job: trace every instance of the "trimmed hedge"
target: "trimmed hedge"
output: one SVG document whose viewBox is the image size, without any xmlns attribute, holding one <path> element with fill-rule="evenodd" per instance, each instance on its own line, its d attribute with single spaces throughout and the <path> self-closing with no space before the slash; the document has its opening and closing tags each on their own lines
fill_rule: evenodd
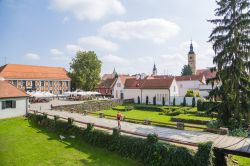
<svg viewBox="0 0 250 166">
<path fill-rule="evenodd" d="M 197 110 L 200 111 L 208 111 L 217 106 L 220 102 L 205 101 L 199 100 L 197 102 Z"/>
<path fill-rule="evenodd" d="M 164 109 L 159 107 L 147 105 L 135 105 L 134 108 L 135 109 L 149 111 L 160 112 L 164 111 Z"/>
<path fill-rule="evenodd" d="M 41 126 L 54 131 L 60 134 L 69 135 L 75 135 L 77 139 L 82 140 L 94 146 L 107 149 L 110 151 L 115 152 L 124 157 L 134 159 L 141 161 L 143 165 L 156 166 L 163 166 L 167 165 L 176 166 L 212 166 L 213 164 L 213 148 L 211 143 L 206 143 L 199 145 L 199 149 L 196 153 L 186 148 L 173 145 L 165 143 L 158 142 L 158 137 L 155 135 L 148 135 L 147 139 L 122 135 L 119 134 L 119 130 L 114 129 L 112 135 L 106 132 L 98 130 L 93 130 L 93 124 L 88 124 L 86 130 L 79 127 L 72 125 L 73 120 L 68 119 L 68 122 L 57 120 L 59 119 L 48 119 L 47 116 L 42 115 L 28 114 L 28 119 L 33 122 Z"/>
<path fill-rule="evenodd" d="M 182 114 L 194 114 L 198 111 L 194 108 L 192 107 L 177 107 L 174 106 L 170 107 L 165 107 L 162 113 L 163 114 L 169 116 L 176 116 Z"/>
<path fill-rule="evenodd" d="M 179 122 L 188 123 L 195 124 L 206 125 L 211 121 L 203 120 L 191 119 L 177 118 L 173 117 L 172 116 L 171 121 L 175 122 Z"/>
<path fill-rule="evenodd" d="M 116 106 L 118 107 L 113 107 L 112 110 L 123 111 L 130 111 L 134 109 L 134 107 L 132 106 Z"/>
</svg>

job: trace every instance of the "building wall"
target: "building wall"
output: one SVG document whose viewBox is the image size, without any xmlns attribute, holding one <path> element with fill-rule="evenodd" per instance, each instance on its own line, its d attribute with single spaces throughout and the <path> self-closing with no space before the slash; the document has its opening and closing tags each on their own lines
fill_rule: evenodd
<svg viewBox="0 0 250 166">
<path fill-rule="evenodd" d="M 124 89 L 124 99 L 134 99 L 134 102 L 137 103 L 138 103 L 138 96 L 141 97 L 141 90 L 139 89 Z"/>
<path fill-rule="evenodd" d="M 28 90 L 32 91 L 36 91 L 49 92 L 56 95 L 59 94 L 61 94 L 65 92 L 70 91 L 70 81 L 66 80 L 32 80 L 28 79 L 30 80 L 12 79 L 8 79 L 10 83 L 17 87 L 19 89 L 27 91 Z M 32 83 L 33 81 L 35 82 L 35 86 L 33 87 L 32 88 Z"/>
<path fill-rule="evenodd" d="M 177 84 L 177 81 L 174 79 L 171 86 L 170 87 L 170 96 L 179 96 L 179 88 Z"/>
<path fill-rule="evenodd" d="M 200 81 L 196 80 L 192 80 L 188 81 L 177 81 L 178 88 L 179 92 L 179 96 L 185 96 L 188 89 L 189 91 L 190 89 L 194 91 L 199 91 L 199 86 L 201 83 Z"/>
<path fill-rule="evenodd" d="M 196 73 L 196 54 L 188 54 L 188 64 L 191 68 L 192 70 L 192 74 L 195 75 Z"/>
<path fill-rule="evenodd" d="M 96 88 L 96 91 L 100 93 L 102 93 L 100 94 L 104 96 L 108 96 L 111 97 L 112 95 L 112 89 L 108 88 Z"/>
<path fill-rule="evenodd" d="M 156 97 L 156 104 L 158 105 L 162 105 L 163 97 L 165 98 L 165 105 L 168 105 L 169 103 L 169 90 L 167 89 L 143 89 L 142 92 L 142 103 L 146 103 L 146 99 L 147 95 L 148 97 L 149 104 L 153 104 L 153 98 Z"/>
<path fill-rule="evenodd" d="M 119 77 L 116 82 L 113 89 L 113 93 L 112 93 L 115 99 L 121 99 L 121 93 L 123 93 L 124 96 L 124 94 L 124 86 L 122 82 L 121 81 L 120 77 Z M 124 97 L 123 95 L 123 99 Z"/>
<path fill-rule="evenodd" d="M 0 99 L 0 119 L 3 118 L 8 118 L 12 117 L 21 116 L 26 114 L 26 101 L 27 103 L 26 99 L 28 98 L 25 97 L 21 97 L 23 98 L 12 98 Z M 15 100 L 16 102 L 16 108 L 14 108 L 2 109 L 2 101 L 6 101 L 7 100 Z"/>
</svg>

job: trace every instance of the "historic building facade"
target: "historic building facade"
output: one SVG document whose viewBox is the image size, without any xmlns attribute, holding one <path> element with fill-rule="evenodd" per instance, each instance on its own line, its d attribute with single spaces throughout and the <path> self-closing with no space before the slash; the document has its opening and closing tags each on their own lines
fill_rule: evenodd
<svg viewBox="0 0 250 166">
<path fill-rule="evenodd" d="M 37 66 L 28 65 L 12 64 L 11 64 L 7 64 L 1 67 L 0 68 L 0 77 L 2 77 L 6 80 L 7 80 L 12 84 L 19 89 L 26 91 L 36 91 L 49 92 L 56 95 L 61 94 L 62 94 L 67 91 L 70 91 L 70 84 L 71 80 L 69 76 L 68 77 L 67 72 L 64 68 L 60 67 Z"/>
</svg>

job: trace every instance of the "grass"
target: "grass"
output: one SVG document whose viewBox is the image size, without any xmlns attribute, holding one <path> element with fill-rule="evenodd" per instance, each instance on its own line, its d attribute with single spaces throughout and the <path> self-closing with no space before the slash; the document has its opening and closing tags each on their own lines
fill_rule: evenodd
<svg viewBox="0 0 250 166">
<path fill-rule="evenodd" d="M 21 165 L 30 166 L 49 166 L 53 165 L 68 166 L 80 165 L 89 166 L 100 166 L 98 165 L 107 166 L 130 166 L 141 165 L 137 163 L 137 162 L 123 158 L 115 154 L 100 148 L 93 147 L 83 142 L 78 141 L 73 139 L 67 139 L 64 141 L 59 140 L 59 136 L 55 133 L 44 130 L 40 130 L 31 125 L 28 121 L 23 118 L 14 118 L 8 119 L 0 120 L 0 166 L 17 166 Z"/>
<path fill-rule="evenodd" d="M 191 114 L 181 114 L 174 117 L 178 118 L 187 119 L 202 120 L 208 120 L 208 121 L 212 120 L 216 120 L 216 118 L 213 118 L 213 119 L 210 117 L 204 117 Z"/>
<path fill-rule="evenodd" d="M 250 158 L 238 156 L 236 156 L 234 154 L 233 159 L 238 161 L 239 165 L 240 166 L 249 166 L 250 164 Z"/>
</svg>

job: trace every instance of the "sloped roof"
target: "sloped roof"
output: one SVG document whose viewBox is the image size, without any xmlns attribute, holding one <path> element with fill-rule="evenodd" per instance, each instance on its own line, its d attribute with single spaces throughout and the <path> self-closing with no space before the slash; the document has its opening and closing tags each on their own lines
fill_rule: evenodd
<svg viewBox="0 0 250 166">
<path fill-rule="evenodd" d="M 199 75 L 204 75 L 205 78 L 208 79 L 216 77 L 216 72 L 215 71 L 213 72 L 212 73 L 210 69 L 198 69 L 197 71 L 196 69 L 196 74 Z"/>
<path fill-rule="evenodd" d="M 162 78 L 154 78 L 151 77 L 143 79 L 130 78 L 126 79 L 125 86 L 124 88 L 127 89 L 169 89 L 174 79 L 174 77 Z"/>
<path fill-rule="evenodd" d="M 119 75 L 120 81 L 121 79 L 122 84 L 125 84 L 126 80 L 126 79 L 130 78 L 134 78 L 128 75 Z"/>
<path fill-rule="evenodd" d="M 0 80 L 0 99 L 3 98 L 7 98 L 22 97 L 28 97 L 28 95 L 23 91 L 17 88 L 11 84 L 6 81 Z"/>
<path fill-rule="evenodd" d="M 203 78 L 203 75 L 191 75 L 189 76 L 177 76 L 175 77 L 176 81 L 192 81 L 197 80 L 202 82 Z"/>
<path fill-rule="evenodd" d="M 105 80 L 101 80 L 101 81 L 97 88 L 113 88 L 115 82 L 117 78 L 108 78 Z"/>
<path fill-rule="evenodd" d="M 58 67 L 38 66 L 29 65 L 13 64 L 8 64 L 1 67 L 0 68 L 0 76 L 6 79 L 41 79 L 60 80 L 71 80 L 69 76 L 67 75 L 67 71 L 62 67 Z"/>
</svg>

